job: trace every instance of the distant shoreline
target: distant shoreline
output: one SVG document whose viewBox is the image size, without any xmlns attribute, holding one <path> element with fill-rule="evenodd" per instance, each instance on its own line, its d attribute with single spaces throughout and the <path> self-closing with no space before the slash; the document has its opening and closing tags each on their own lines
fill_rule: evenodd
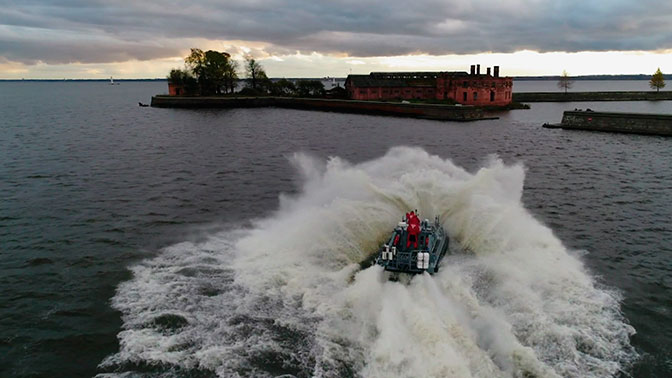
<svg viewBox="0 0 672 378">
<path fill-rule="evenodd" d="M 107 78 L 108 79 L 0 79 L 0 82 L 105 82 L 109 83 L 111 79 Z M 149 79 L 116 79 L 115 77 L 114 81 L 117 82 L 165 82 L 168 80 L 165 78 Z"/>
<path fill-rule="evenodd" d="M 672 100 L 672 91 L 595 91 L 591 92 L 515 92 L 513 94 L 513 101 L 524 103 L 535 102 L 578 102 L 611 101 L 657 101 Z"/>
<path fill-rule="evenodd" d="M 592 75 L 574 76 L 570 76 L 571 79 L 577 81 L 649 81 L 652 75 L 638 74 L 634 75 Z M 559 80 L 560 76 L 514 76 L 514 81 L 555 81 Z M 672 80 L 672 74 L 668 75 L 663 75 L 665 80 Z"/>
<path fill-rule="evenodd" d="M 570 79 L 578 81 L 647 81 L 651 79 L 651 75 L 641 74 L 635 74 L 633 75 L 593 75 L 571 76 Z M 108 77 L 103 79 L 0 79 L 0 82 L 110 82 Z M 512 76 L 515 81 L 557 81 L 560 76 Z M 167 78 L 121 79 L 114 78 L 115 82 L 166 82 Z M 330 80 L 345 81 L 345 77 L 320 77 L 316 78 L 284 78 L 288 80 Z M 672 80 L 672 74 L 664 75 L 665 80 Z M 279 80 L 283 78 L 271 78 L 271 80 Z"/>
</svg>

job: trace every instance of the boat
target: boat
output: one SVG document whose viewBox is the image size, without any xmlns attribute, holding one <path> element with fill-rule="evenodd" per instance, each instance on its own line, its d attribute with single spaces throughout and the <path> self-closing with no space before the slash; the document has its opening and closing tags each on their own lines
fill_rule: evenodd
<svg viewBox="0 0 672 378">
<path fill-rule="evenodd" d="M 448 251 L 449 239 L 437 216 L 432 224 L 428 219 L 420 220 L 416 210 L 407 213 L 400 223 L 396 226 L 387 242 L 383 244 L 374 262 L 382 266 L 386 271 L 416 274 L 425 272 L 432 274 L 439 272 L 439 263 Z"/>
</svg>

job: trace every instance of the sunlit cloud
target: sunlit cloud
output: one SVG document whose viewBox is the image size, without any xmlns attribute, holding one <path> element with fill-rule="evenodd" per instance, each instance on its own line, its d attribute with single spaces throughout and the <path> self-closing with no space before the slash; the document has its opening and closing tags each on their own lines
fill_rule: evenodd
<svg viewBox="0 0 672 378">
<path fill-rule="evenodd" d="M 490 53 L 434 56 L 430 55 L 411 55 L 380 57 L 347 57 L 316 53 L 306 54 L 296 53 L 288 55 L 271 55 L 260 50 L 249 49 L 257 55 L 270 77 L 344 77 L 350 74 L 366 74 L 373 71 L 468 71 L 470 64 L 479 64 L 483 67 L 501 66 L 501 75 L 514 76 L 557 75 L 565 70 L 572 75 L 605 74 L 628 74 L 653 73 L 659 66 L 663 72 L 672 72 L 672 51 L 666 50 L 650 52 L 644 51 L 622 52 L 581 52 L 575 53 L 557 52 L 541 53 L 527 50 L 510 53 Z M 171 68 L 184 68 L 184 58 L 190 50 L 186 49 L 176 57 L 143 61 L 136 60 L 99 64 L 95 63 L 49 64 L 42 63 L 27 65 L 0 59 L 0 71 L 5 79 L 18 79 L 23 77 L 52 79 L 69 78 L 107 78 L 111 76 L 122 78 L 164 78 Z M 233 57 L 241 64 L 245 54 L 241 48 Z M 212 46 L 225 46 L 213 42 Z M 225 48 L 219 49 L 225 51 L 232 51 Z"/>
</svg>

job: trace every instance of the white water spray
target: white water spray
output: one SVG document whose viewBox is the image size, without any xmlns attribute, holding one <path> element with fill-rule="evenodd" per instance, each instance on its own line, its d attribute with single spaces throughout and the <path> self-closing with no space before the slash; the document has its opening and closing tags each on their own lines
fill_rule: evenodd
<svg viewBox="0 0 672 378">
<path fill-rule="evenodd" d="M 521 204 L 524 170 L 520 165 L 506 166 L 495 158 L 473 175 L 447 161 L 415 148 L 394 148 L 380 158 L 353 166 L 335 157 L 325 163 L 298 153 L 292 160 L 304 179 L 300 195 L 281 198 L 280 208 L 269 218 L 256 221 L 251 229 L 216 235 L 203 244 L 184 243 L 167 249 L 158 257 L 133 268 L 134 279 L 121 285 L 112 303 L 124 314 L 120 352 L 104 360 L 101 367 L 131 371 L 144 364 L 158 364 L 171 371 L 211 370 L 221 377 L 255 375 L 402 377 L 600 377 L 618 374 L 635 356 L 628 338 L 634 331 L 622 318 L 616 293 L 598 288 L 579 260 L 570 254 L 552 232 L 529 214 Z M 360 263 L 370 257 L 405 212 L 417 208 L 423 218 L 440 217 L 451 239 L 453 254 L 445 256 L 439 274 L 408 277 L 394 283 L 377 265 L 360 271 Z"/>
</svg>

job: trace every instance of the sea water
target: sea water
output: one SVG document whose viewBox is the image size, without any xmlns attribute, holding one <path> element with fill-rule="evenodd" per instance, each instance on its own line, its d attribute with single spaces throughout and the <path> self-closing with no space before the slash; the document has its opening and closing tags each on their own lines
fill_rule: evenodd
<svg viewBox="0 0 672 378">
<path fill-rule="evenodd" d="M 369 376 L 665 376 L 671 372 L 670 271 L 672 264 L 670 142 L 668 138 L 541 129 L 541 123 L 559 121 L 564 110 L 577 108 L 672 113 L 671 102 L 532 104 L 532 109 L 500 114 L 501 119 L 468 124 L 279 109 L 185 110 L 141 108 L 136 105 L 165 90 L 165 83 L 64 83 L 0 83 L 0 172 L 1 180 L 0 248 L 0 368 L 3 376 Z M 392 281 L 379 267 L 362 267 L 406 211 L 417 208 L 425 219 L 439 215 L 452 241 L 439 273 Z"/>
</svg>

